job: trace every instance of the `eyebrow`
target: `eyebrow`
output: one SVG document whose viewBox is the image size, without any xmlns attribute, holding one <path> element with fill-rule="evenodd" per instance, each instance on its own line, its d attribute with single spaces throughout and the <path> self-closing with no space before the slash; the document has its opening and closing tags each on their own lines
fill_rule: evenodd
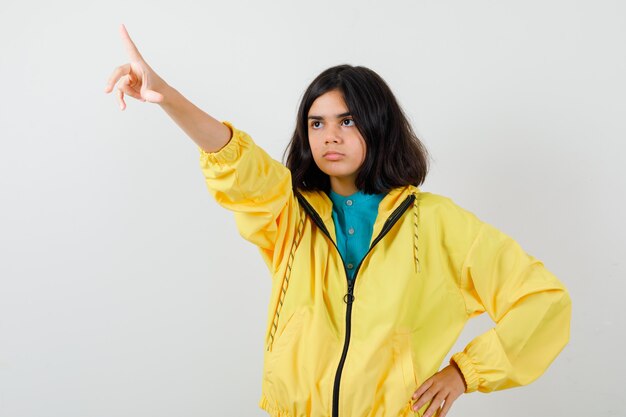
<svg viewBox="0 0 626 417">
<path fill-rule="evenodd" d="M 307 119 L 320 120 L 324 120 L 323 116 L 311 115 L 307 117 L 309 118 Z M 348 116 L 352 116 L 350 112 L 345 112 L 335 116 L 336 118 L 340 118 Z"/>
</svg>

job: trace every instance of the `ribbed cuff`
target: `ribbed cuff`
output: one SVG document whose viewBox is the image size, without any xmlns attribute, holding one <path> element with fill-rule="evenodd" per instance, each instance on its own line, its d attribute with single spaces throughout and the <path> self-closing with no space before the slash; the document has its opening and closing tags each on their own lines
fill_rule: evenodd
<svg viewBox="0 0 626 417">
<path fill-rule="evenodd" d="M 457 352 L 451 357 L 450 362 L 454 362 L 458 366 L 462 373 L 466 383 L 467 387 L 465 393 L 475 392 L 478 388 L 480 379 L 470 358 L 463 352 Z"/>
<path fill-rule="evenodd" d="M 228 121 L 221 122 L 231 130 L 231 137 L 228 143 L 216 152 L 207 152 L 199 146 L 197 147 L 200 153 L 202 165 L 215 164 L 222 164 L 234 161 L 239 155 L 242 148 L 247 148 L 252 144 L 247 134 L 237 129 Z"/>
</svg>

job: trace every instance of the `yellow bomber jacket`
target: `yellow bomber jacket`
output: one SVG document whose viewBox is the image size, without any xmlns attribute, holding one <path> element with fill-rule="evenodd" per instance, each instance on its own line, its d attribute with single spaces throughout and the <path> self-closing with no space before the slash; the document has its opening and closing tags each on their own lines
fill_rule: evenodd
<svg viewBox="0 0 626 417">
<path fill-rule="evenodd" d="M 429 404 L 414 412 L 411 408 L 411 396 L 421 383 L 437 372 L 468 320 L 487 311 L 496 326 L 472 340 L 463 350 L 450 358 L 459 366 L 467 385 L 467 392 L 489 392 L 528 384 L 540 376 L 570 340 L 571 300 L 565 286 L 538 260 L 525 252 L 515 240 L 454 203 L 451 199 L 410 186 L 395 188 L 381 200 L 369 250 L 355 272 L 354 286 L 348 284 L 345 266 L 337 249 L 331 201 L 324 192 L 293 190 L 290 171 L 253 142 L 249 135 L 224 121 L 233 133 L 230 141 L 217 152 L 209 153 L 200 148 L 200 163 L 208 189 L 218 204 L 233 212 L 240 235 L 257 246 L 271 274 L 272 287 L 268 313 L 260 407 L 275 417 L 360 417 L 421 416 Z"/>
</svg>

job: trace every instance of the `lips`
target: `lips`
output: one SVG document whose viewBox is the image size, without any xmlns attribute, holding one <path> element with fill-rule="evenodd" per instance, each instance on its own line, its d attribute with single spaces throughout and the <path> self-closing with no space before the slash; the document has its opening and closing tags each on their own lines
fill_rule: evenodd
<svg viewBox="0 0 626 417">
<path fill-rule="evenodd" d="M 327 152 L 322 156 L 326 159 L 332 161 L 337 161 L 343 158 L 344 156 L 343 154 L 336 152 L 331 151 Z"/>
</svg>

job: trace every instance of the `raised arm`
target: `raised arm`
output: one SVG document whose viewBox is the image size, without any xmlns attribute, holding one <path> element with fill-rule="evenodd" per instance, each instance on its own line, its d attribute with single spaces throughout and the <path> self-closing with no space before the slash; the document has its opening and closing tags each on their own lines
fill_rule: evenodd
<svg viewBox="0 0 626 417">
<path fill-rule="evenodd" d="M 130 62 L 116 67 L 108 80 L 104 90 L 105 93 L 111 93 L 117 84 L 116 93 L 119 104 L 122 111 L 127 107 L 123 96 L 127 95 L 143 102 L 157 103 L 199 147 L 207 152 L 216 152 L 225 146 L 230 140 L 232 133 L 228 127 L 197 107 L 176 90 L 165 82 L 146 62 L 130 37 L 123 23 L 120 27 L 120 34 Z"/>
<path fill-rule="evenodd" d="M 233 212 L 241 236 L 258 247 L 263 258 L 272 272 L 286 267 L 284 252 L 289 249 L 299 218 L 297 203 L 292 190 L 291 173 L 283 164 L 275 160 L 253 141 L 251 137 L 228 122 L 220 122 L 194 105 L 175 89 L 170 86 L 146 63 L 123 25 L 120 25 L 120 34 L 130 62 L 115 68 L 103 91 L 110 94 L 117 85 L 116 92 L 121 111 L 127 107 L 123 96 L 128 95 L 140 101 L 159 104 L 163 109 L 197 145 L 200 158 L 200 166 L 205 177 L 208 189 L 220 205 Z"/>
</svg>

